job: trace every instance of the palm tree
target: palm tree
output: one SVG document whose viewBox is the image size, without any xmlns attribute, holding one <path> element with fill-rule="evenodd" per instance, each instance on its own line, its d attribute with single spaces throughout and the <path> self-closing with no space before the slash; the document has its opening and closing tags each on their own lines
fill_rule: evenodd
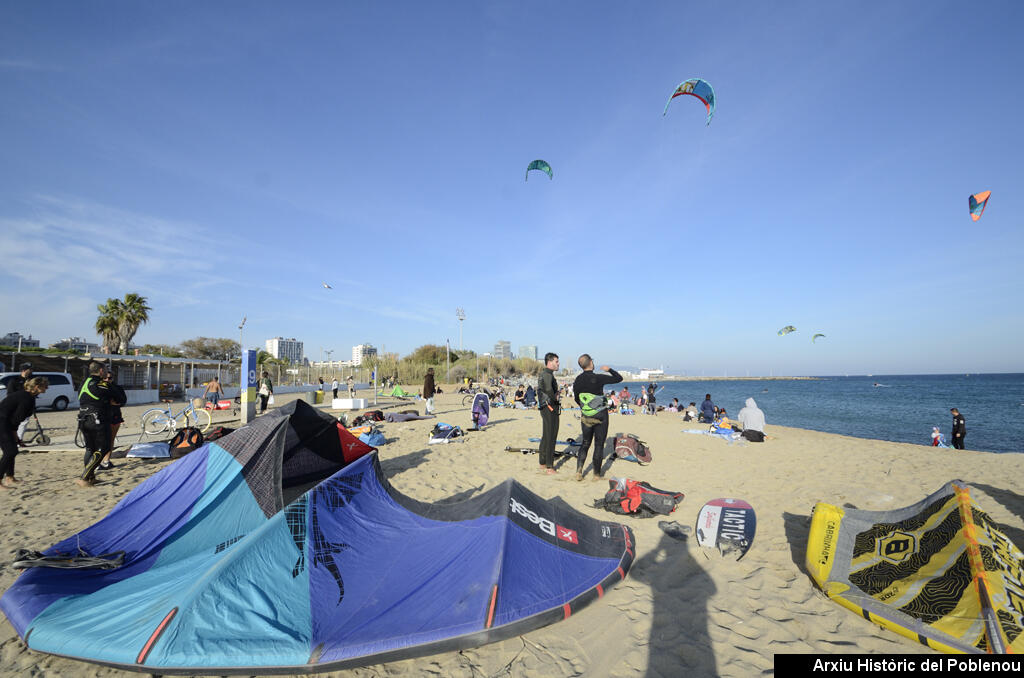
<svg viewBox="0 0 1024 678">
<path fill-rule="evenodd" d="M 135 293 L 126 293 L 121 306 L 121 313 L 118 319 L 119 353 L 123 355 L 127 353 L 128 345 L 141 325 L 148 322 L 148 313 L 151 309 L 147 304 L 147 299 Z"/>
<path fill-rule="evenodd" d="M 120 345 L 119 331 L 119 319 L 121 315 L 122 303 L 119 299 L 108 298 L 107 303 L 96 306 L 99 313 L 95 326 L 96 331 L 103 339 L 103 351 L 109 353 L 115 351 Z"/>
</svg>

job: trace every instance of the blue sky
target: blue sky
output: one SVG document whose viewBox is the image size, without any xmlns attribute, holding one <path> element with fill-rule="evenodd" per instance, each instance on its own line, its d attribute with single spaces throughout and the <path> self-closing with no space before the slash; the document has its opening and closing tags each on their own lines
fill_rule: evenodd
<svg viewBox="0 0 1024 678">
<path fill-rule="evenodd" d="M 361 341 L 404 354 L 422 343 L 459 343 L 455 307 L 465 307 L 464 346 L 484 353 L 500 338 L 571 357 L 586 350 L 600 361 L 714 375 L 1022 371 L 1022 149 L 1024 2 L 705 3 L 526 2 L 162 3 L 5 3 L 0 9 L 0 240 L 0 330 L 30 333 L 48 343 L 69 335 L 92 335 L 97 303 L 133 290 L 149 298 L 153 316 L 135 341 L 173 344 L 198 335 L 236 337 L 239 320 L 247 315 L 246 345 L 279 335 L 301 339 L 312 359 L 325 347 L 344 357 Z M 683 96 L 661 113 L 675 85 L 702 76 L 715 86 L 719 106 L 710 127 L 701 102 Z M 968 218 L 967 196 L 986 189 L 994 194 L 980 223 Z M 524 183 L 525 166 L 536 157 L 551 162 L 554 180 L 535 173 Z M 775 331 L 790 323 L 799 331 L 781 338 Z"/>
</svg>

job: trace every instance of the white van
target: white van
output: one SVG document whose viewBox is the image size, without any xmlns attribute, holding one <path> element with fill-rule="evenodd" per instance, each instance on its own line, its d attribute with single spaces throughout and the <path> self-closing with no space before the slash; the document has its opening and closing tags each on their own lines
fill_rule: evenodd
<svg viewBox="0 0 1024 678">
<path fill-rule="evenodd" d="M 48 379 L 49 386 L 46 392 L 37 397 L 36 408 L 51 408 L 57 410 L 64 410 L 69 407 L 79 408 L 79 401 L 70 374 L 55 372 L 33 372 L 32 377 L 44 377 Z M 20 372 L 0 372 L 0 401 L 7 396 L 7 384 L 14 378 L 20 375 Z"/>
</svg>

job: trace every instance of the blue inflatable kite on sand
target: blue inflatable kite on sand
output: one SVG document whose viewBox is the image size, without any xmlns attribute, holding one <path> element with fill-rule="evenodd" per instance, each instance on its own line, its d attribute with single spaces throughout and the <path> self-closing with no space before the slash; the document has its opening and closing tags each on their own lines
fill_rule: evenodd
<svg viewBox="0 0 1024 678">
<path fill-rule="evenodd" d="M 568 617 L 624 577 L 633 560 L 633 535 L 627 527 L 588 518 L 557 498 L 546 501 L 511 479 L 467 501 L 451 504 L 425 504 L 398 493 L 385 478 L 373 449 L 358 441 L 334 419 L 299 400 L 189 454 L 144 481 L 99 522 L 47 550 L 45 554 L 97 555 L 123 552 L 123 564 L 112 569 L 27 569 L 4 594 L 0 606 L 21 638 L 33 650 L 149 673 L 229 674 L 321 672 L 471 647 L 514 636 Z"/>
</svg>

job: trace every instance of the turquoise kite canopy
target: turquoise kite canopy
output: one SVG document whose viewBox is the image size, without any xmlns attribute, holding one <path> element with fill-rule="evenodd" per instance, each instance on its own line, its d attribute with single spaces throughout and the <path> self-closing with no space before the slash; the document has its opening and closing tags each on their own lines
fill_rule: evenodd
<svg viewBox="0 0 1024 678">
<path fill-rule="evenodd" d="M 633 560 L 635 538 L 627 527 L 585 516 L 560 499 L 543 499 L 512 479 L 459 503 L 429 504 L 404 496 L 391 486 L 372 448 L 356 439 L 336 419 L 297 400 L 224 437 L 204 445 L 146 479 L 100 521 L 46 550 L 45 555 L 85 552 L 86 556 L 124 552 L 124 563 L 111 569 L 27 569 L 0 598 L 0 608 L 31 650 L 154 674 L 180 673 L 209 675 L 323 672 L 467 648 L 516 636 L 564 619 L 598 598 L 625 576 Z"/>
<path fill-rule="evenodd" d="M 551 166 L 545 161 L 540 158 L 529 163 L 526 172 L 526 180 L 528 180 L 529 172 L 532 170 L 538 170 L 546 173 L 549 177 L 549 179 L 553 179 L 553 172 Z"/>
</svg>

